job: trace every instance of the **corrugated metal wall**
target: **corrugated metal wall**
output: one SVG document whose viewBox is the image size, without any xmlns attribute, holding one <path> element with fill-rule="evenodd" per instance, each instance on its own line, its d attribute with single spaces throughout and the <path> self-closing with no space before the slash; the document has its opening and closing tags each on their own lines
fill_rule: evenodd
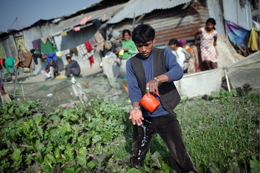
<svg viewBox="0 0 260 173">
<path fill-rule="evenodd" d="M 17 50 L 13 36 L 14 35 L 6 35 L 2 37 L 1 40 L 3 47 L 5 52 L 6 58 L 17 56 Z"/>
<path fill-rule="evenodd" d="M 252 6 L 249 0 L 245 0 L 245 2 L 244 7 L 240 5 L 240 0 L 223 0 L 224 13 L 224 17 L 225 19 L 235 23 L 249 30 L 253 29 L 252 28 Z"/>
<path fill-rule="evenodd" d="M 223 19 L 224 19 L 222 8 L 221 3 L 222 5 L 222 0 L 207 0 L 209 12 L 210 17 L 214 18 L 216 21 L 216 26 L 215 26 L 217 31 L 219 35 L 225 34 Z"/>
<path fill-rule="evenodd" d="M 206 8 L 202 6 L 198 3 L 193 3 L 188 9 L 182 10 L 182 6 L 167 10 L 157 10 L 151 13 L 146 15 L 139 23 L 143 22 L 149 24 L 154 28 L 156 32 L 156 36 L 155 45 L 159 45 L 168 44 L 169 40 L 173 38 L 180 39 L 193 39 L 196 31 L 201 27 L 205 25 L 205 23 L 209 16 L 207 6 Z M 124 29 L 130 29 L 132 32 L 132 20 L 125 20 L 117 24 L 116 25 L 115 29 L 119 30 L 120 32 Z"/>
</svg>

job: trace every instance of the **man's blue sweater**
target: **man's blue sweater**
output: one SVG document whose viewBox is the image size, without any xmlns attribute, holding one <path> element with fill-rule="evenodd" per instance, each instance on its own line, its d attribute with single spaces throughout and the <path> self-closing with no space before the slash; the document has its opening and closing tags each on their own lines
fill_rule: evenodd
<svg viewBox="0 0 260 173">
<path fill-rule="evenodd" d="M 173 54 L 169 49 L 165 49 L 164 53 L 166 69 L 169 70 L 164 74 L 168 76 L 169 80 L 168 82 L 171 82 L 176 81 L 181 79 L 183 75 L 183 71 L 181 67 L 179 65 L 176 60 L 176 58 Z M 141 101 L 142 96 L 141 90 L 138 86 L 138 82 L 133 70 L 131 66 L 130 59 L 126 62 L 127 77 L 128 83 L 129 96 L 132 103 Z M 142 62 L 146 79 L 146 83 L 147 83 L 157 76 L 153 76 L 154 72 L 153 71 L 153 57 L 154 47 L 149 57 L 147 58 L 142 57 Z M 161 105 L 152 113 L 144 109 L 143 110 L 142 112 L 144 117 L 155 117 L 165 115 L 167 115 L 169 112 L 162 107 L 162 105 Z M 154 95 L 159 102 L 160 98 L 156 95 Z"/>
</svg>

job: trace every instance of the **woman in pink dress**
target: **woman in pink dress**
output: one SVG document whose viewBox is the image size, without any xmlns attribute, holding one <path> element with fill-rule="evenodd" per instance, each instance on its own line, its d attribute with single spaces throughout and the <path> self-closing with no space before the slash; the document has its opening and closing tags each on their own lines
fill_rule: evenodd
<svg viewBox="0 0 260 173">
<path fill-rule="evenodd" d="M 218 60 L 216 48 L 215 49 L 218 34 L 216 30 L 215 29 L 216 22 L 215 19 L 211 18 L 209 18 L 206 22 L 206 26 L 201 28 L 196 32 L 195 37 L 195 46 L 197 43 L 197 37 L 199 34 L 201 39 L 200 43 L 201 55 L 202 63 L 204 64 L 205 70 L 214 69 L 218 67 L 217 64 Z"/>
</svg>

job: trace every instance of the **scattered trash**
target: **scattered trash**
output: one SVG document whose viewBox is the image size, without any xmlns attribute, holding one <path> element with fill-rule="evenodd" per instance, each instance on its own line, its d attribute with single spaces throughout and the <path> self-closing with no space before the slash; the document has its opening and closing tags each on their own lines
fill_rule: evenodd
<svg viewBox="0 0 260 173">
<path fill-rule="evenodd" d="M 53 95 L 54 94 L 51 93 L 47 94 L 47 97 L 52 97 Z"/>
<path fill-rule="evenodd" d="M 76 81 L 77 80 L 73 77 L 72 76 L 71 82 L 74 84 Z"/>
</svg>

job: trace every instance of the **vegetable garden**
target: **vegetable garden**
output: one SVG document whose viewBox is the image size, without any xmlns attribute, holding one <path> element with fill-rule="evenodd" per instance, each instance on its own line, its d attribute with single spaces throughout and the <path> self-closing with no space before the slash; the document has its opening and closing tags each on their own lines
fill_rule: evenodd
<svg viewBox="0 0 260 173">
<path fill-rule="evenodd" d="M 47 109 L 43 101 L 29 99 L 20 101 L 13 100 L 10 104 L 3 102 L 0 111 L 0 144 L 1 148 L 0 153 L 0 172 L 61 172 L 65 173 L 82 172 L 119 172 L 123 173 L 140 172 L 174 172 L 176 166 L 159 135 L 155 135 L 152 140 L 151 146 L 146 158 L 144 167 L 130 168 L 130 158 L 132 142 L 132 125 L 128 118 L 128 113 L 131 108 L 130 104 L 97 98 L 90 101 L 86 104 L 77 104 L 70 108 L 59 107 Z M 238 97 L 236 92 L 232 92 L 212 93 L 213 100 L 209 101 L 201 99 L 186 100 L 180 103 L 175 110 L 182 128 L 186 146 L 199 172 L 212 172 L 210 173 L 227 172 L 233 173 L 240 172 L 259 172 L 259 143 L 258 139 L 259 135 L 259 95 L 258 91 L 243 92 Z"/>
</svg>

